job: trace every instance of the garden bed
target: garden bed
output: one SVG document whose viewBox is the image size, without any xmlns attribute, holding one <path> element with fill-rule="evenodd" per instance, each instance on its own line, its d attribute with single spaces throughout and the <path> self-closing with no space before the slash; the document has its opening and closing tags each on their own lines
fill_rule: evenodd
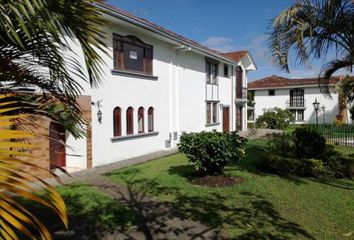
<svg viewBox="0 0 354 240">
<path fill-rule="evenodd" d="M 221 176 L 213 176 L 195 177 L 191 177 L 189 180 L 191 184 L 209 187 L 228 187 L 233 186 L 238 184 L 242 184 L 244 181 L 243 179 L 239 177 L 235 177 L 229 176 L 219 175 Z"/>
</svg>

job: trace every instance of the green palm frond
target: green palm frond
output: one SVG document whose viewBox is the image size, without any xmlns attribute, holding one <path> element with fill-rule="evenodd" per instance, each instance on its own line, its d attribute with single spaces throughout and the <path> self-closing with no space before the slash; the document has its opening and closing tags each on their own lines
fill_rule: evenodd
<svg viewBox="0 0 354 240">
<path fill-rule="evenodd" d="M 0 0 L 0 92 L 16 92 L 20 89 L 29 88 L 38 90 L 44 96 L 49 97 L 59 105 L 66 106 L 67 111 L 75 121 L 77 127 L 84 123 L 80 109 L 77 103 L 77 96 L 82 94 L 83 89 L 80 83 L 87 82 L 96 87 L 100 82 L 103 63 L 102 56 L 107 53 L 106 46 L 104 41 L 105 37 L 103 26 L 108 25 L 102 16 L 103 12 L 94 5 L 92 0 Z M 84 65 L 80 61 L 77 52 L 73 47 L 81 47 L 84 58 Z"/>
<path fill-rule="evenodd" d="M 347 68 L 351 71 L 354 64 L 354 5 L 351 0 L 299 0 L 293 5 L 279 14 L 272 22 L 270 26 L 270 35 L 268 39 L 268 45 L 272 54 L 272 60 L 275 66 L 288 72 L 290 71 L 289 64 L 289 59 L 293 57 L 299 65 L 306 65 L 308 61 L 315 59 L 321 59 L 329 55 L 329 52 L 336 52 L 336 59 L 329 62 L 324 65 L 319 76 L 319 85 L 326 88 L 328 85 L 328 80 L 336 70 L 343 68 Z"/>
</svg>

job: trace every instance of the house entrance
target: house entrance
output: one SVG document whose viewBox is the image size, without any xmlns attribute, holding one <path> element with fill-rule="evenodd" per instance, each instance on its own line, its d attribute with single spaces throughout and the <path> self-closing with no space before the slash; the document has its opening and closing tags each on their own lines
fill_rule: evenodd
<svg viewBox="0 0 354 240">
<path fill-rule="evenodd" d="M 49 137 L 50 137 L 49 141 L 50 163 L 50 169 L 53 169 L 59 167 L 65 167 L 66 165 L 66 151 L 65 142 L 66 138 L 65 133 L 65 129 L 61 124 L 53 122 L 51 122 L 49 128 Z"/>
<path fill-rule="evenodd" d="M 230 131 L 229 128 L 229 117 L 230 119 L 229 111 L 229 107 L 223 107 L 223 131 L 224 133 L 228 133 Z"/>
</svg>

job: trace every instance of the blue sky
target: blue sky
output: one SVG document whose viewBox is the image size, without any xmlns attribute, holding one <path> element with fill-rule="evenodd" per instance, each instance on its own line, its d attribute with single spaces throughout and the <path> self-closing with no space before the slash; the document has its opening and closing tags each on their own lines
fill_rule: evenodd
<svg viewBox="0 0 354 240">
<path fill-rule="evenodd" d="M 209 47 L 223 52 L 227 52 L 244 49 L 249 49 L 258 67 L 257 71 L 249 73 L 249 80 L 259 79 L 274 74 L 292 78 L 316 76 L 319 71 L 321 62 L 312 63 L 305 67 L 299 67 L 294 64 L 291 67 L 291 71 L 290 75 L 285 72 L 276 70 L 269 60 L 269 51 L 265 44 L 267 37 L 266 33 L 268 25 L 272 18 L 292 4 L 295 0 L 186 0 L 110 0 L 109 3 L 140 17 L 144 18 L 181 35 L 194 40 Z"/>
</svg>

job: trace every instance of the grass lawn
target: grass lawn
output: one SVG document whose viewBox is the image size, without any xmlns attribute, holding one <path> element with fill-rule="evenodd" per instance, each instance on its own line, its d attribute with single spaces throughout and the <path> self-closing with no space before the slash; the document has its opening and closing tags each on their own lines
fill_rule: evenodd
<svg viewBox="0 0 354 240">
<path fill-rule="evenodd" d="M 52 234 L 56 232 L 56 237 L 53 239 L 58 239 L 62 240 L 67 239 L 102 239 L 105 233 L 110 232 L 115 229 L 123 230 L 127 229 L 133 225 L 135 221 L 132 211 L 94 187 L 79 183 L 69 185 L 60 187 L 58 189 L 66 204 L 69 221 L 69 233 L 64 233 L 65 228 L 55 213 L 49 209 L 38 204 L 24 200 L 20 200 L 22 204 L 31 210 L 31 212 L 41 220 L 49 229 Z M 70 231 L 75 232 L 75 236 L 70 236 Z M 20 239 L 28 239 L 21 235 Z"/>
<path fill-rule="evenodd" d="M 143 190 L 161 200 L 169 201 L 186 216 L 200 221 L 214 228 L 219 228 L 231 238 L 246 239 L 354 239 L 354 180 L 323 180 L 300 178 L 286 178 L 275 175 L 260 173 L 254 169 L 254 164 L 262 158 L 263 151 L 260 146 L 265 145 L 265 141 L 257 140 L 250 143 L 245 156 L 241 161 L 226 168 L 226 174 L 244 178 L 244 183 L 236 186 L 223 188 L 211 188 L 191 185 L 185 176 L 189 175 L 194 170 L 185 157 L 180 154 L 173 155 L 143 164 L 130 167 L 111 173 L 107 175 L 110 180 L 126 184 L 135 189 Z M 338 147 L 347 154 L 354 153 L 350 149 Z"/>
</svg>

